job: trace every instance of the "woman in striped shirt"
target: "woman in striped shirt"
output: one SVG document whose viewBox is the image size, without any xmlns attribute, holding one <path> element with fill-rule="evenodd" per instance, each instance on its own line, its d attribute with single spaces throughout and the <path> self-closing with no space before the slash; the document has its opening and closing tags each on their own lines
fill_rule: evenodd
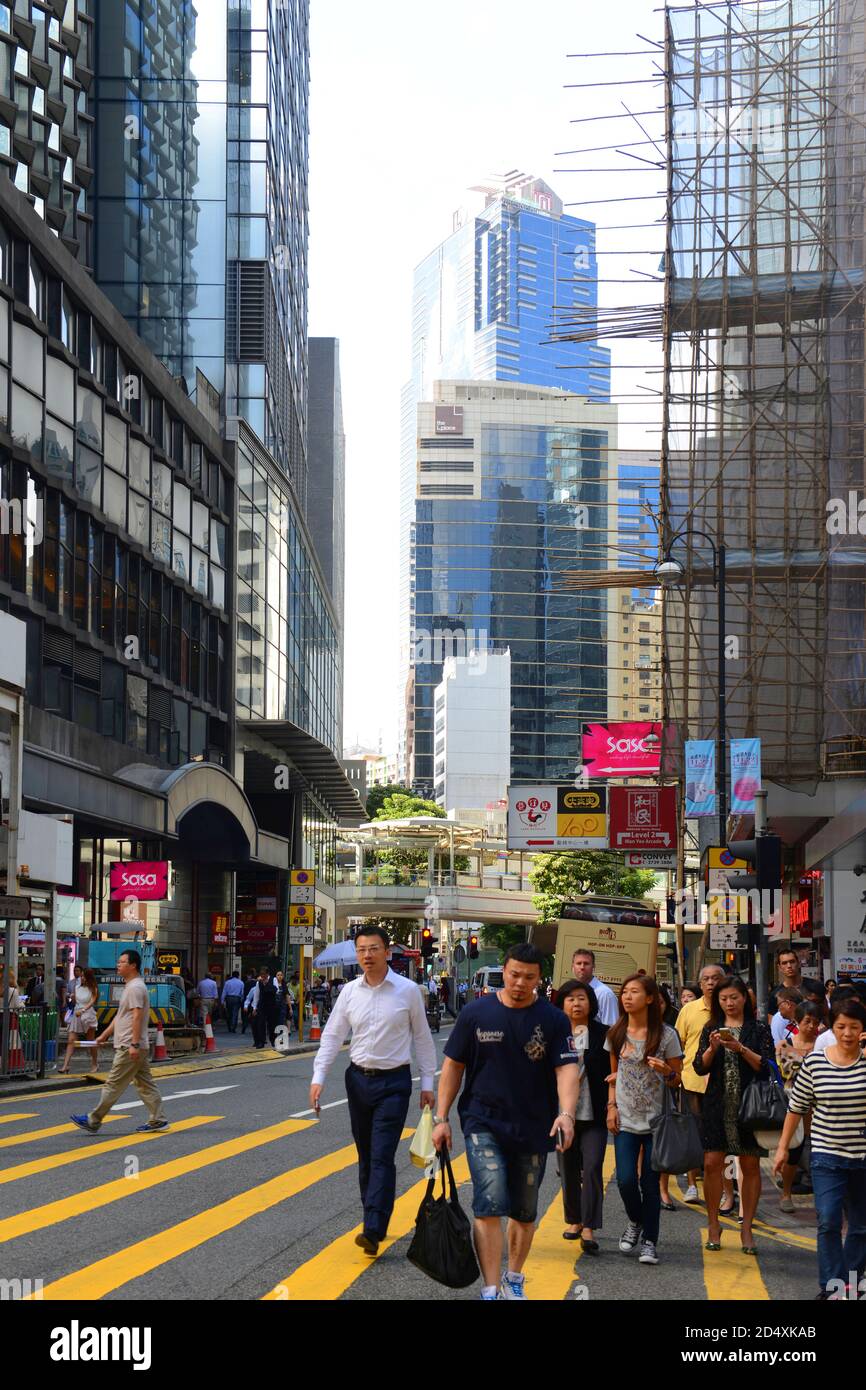
<svg viewBox="0 0 866 1390">
<path fill-rule="evenodd" d="M 855 1289 L 866 1268 L 866 1061 L 860 1048 L 866 1039 L 866 1008 L 857 1001 L 845 999 L 832 1007 L 832 1026 L 835 1042 L 822 1053 L 813 1052 L 803 1060 L 791 1091 L 789 1110 L 774 1160 L 774 1174 L 778 1175 L 789 1160 L 789 1146 L 800 1116 L 811 1112 L 811 1171 L 818 1221 L 817 1247 L 820 1285 L 819 1299 L 845 1298 L 845 1288 L 853 1283 Z M 848 1231 L 844 1245 L 842 1239 L 843 1212 L 847 1212 Z"/>
</svg>

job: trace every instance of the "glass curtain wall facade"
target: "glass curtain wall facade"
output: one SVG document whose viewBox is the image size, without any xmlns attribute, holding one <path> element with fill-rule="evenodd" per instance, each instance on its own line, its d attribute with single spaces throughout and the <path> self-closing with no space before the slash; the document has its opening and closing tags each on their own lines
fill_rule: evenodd
<svg viewBox="0 0 866 1390">
<path fill-rule="evenodd" d="M 566 571 L 607 567 L 610 499 L 615 482 L 615 428 L 612 410 L 600 410 L 598 424 L 566 422 L 577 406 L 555 393 L 534 393 L 539 403 L 516 403 L 512 389 L 440 382 L 437 400 L 465 400 L 467 443 L 473 445 L 473 483 L 461 483 L 474 495 L 419 499 L 416 503 L 414 591 L 414 667 L 412 672 L 410 777 L 413 785 L 431 789 L 434 782 L 434 700 L 445 657 L 480 650 L 511 650 L 511 776 L 516 780 L 543 781 L 570 779 L 579 756 L 581 721 L 607 717 L 608 591 L 563 592 Z"/>
<path fill-rule="evenodd" d="M 95 0 L 72 0 L 47 6 L 33 0 L 0 4 L 0 167 L 32 201 L 35 209 L 86 269 L 93 268 L 93 122 L 89 96 L 93 81 Z"/>
<path fill-rule="evenodd" d="M 341 743 L 340 703 L 342 679 L 337 622 L 298 503 L 248 432 L 236 430 L 238 490 L 237 612 L 237 710 L 239 719 L 289 720 L 338 754 Z"/>
<path fill-rule="evenodd" d="M 28 704 L 173 767 L 205 754 L 225 763 L 230 749 L 227 560 L 231 534 L 232 480 L 217 440 L 175 386 L 167 400 L 125 345 L 122 351 L 109 328 L 18 232 L 0 225 L 0 489 L 5 511 L 0 536 L 0 603 L 27 624 Z"/>
<path fill-rule="evenodd" d="M 594 224 L 565 214 L 561 200 L 542 180 L 527 178 L 512 181 L 502 192 L 490 186 L 484 211 L 464 222 L 416 268 L 412 300 L 411 375 L 401 397 L 400 614 L 401 648 L 399 761 L 405 777 L 411 777 L 416 672 L 412 670 L 419 574 L 418 527 L 429 524 L 429 506 L 418 501 L 417 443 L 419 403 L 434 399 L 434 384 L 446 380 L 505 381 L 574 392 L 578 397 L 607 402 L 610 394 L 610 351 L 594 342 L 550 344 L 551 329 L 561 320 L 597 307 L 597 262 Z M 540 552 L 527 569 L 542 572 L 547 562 Z M 416 729 L 425 748 L 431 728 Z M 540 544 L 547 529 L 543 523 L 536 532 Z M 492 588 L 489 582 L 481 581 L 482 591 Z"/>
<path fill-rule="evenodd" d="M 97 33 L 95 228 L 97 281 L 140 335 L 193 396 L 199 369 L 221 394 L 224 415 L 245 417 L 290 478 L 303 505 L 306 486 L 306 393 L 308 0 L 211 0 L 198 10 L 189 0 L 166 7 L 148 0 L 98 6 Z"/>
</svg>

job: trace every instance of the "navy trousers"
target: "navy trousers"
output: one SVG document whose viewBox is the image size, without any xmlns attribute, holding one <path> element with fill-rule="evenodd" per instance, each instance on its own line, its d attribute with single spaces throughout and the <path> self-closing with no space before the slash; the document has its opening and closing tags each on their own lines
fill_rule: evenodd
<svg viewBox="0 0 866 1390">
<path fill-rule="evenodd" d="M 364 1211 L 364 1230 L 379 1241 L 385 1238 L 395 1199 L 396 1181 L 395 1155 L 407 1114 L 412 1091 L 411 1070 L 408 1065 L 375 1077 L 367 1077 L 350 1065 L 345 1074 L 351 1127 L 359 1158 L 359 1182 Z"/>
</svg>

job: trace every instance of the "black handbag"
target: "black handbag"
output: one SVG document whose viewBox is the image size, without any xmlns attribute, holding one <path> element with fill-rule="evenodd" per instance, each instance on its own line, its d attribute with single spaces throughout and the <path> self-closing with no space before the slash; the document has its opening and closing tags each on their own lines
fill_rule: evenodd
<svg viewBox="0 0 866 1390">
<path fill-rule="evenodd" d="M 773 1063 L 770 1063 L 771 1075 L 763 1080 L 757 1078 L 749 1083 L 743 1091 L 738 1112 L 739 1121 L 743 1128 L 781 1130 L 789 1111 L 788 1097 Z"/>
<path fill-rule="evenodd" d="M 678 1088 L 675 1094 L 665 1085 L 662 1114 L 651 1122 L 652 1141 L 651 1167 L 656 1172 L 678 1174 L 701 1168 L 704 1162 L 704 1147 L 699 1127 L 694 1116 L 688 1108 L 683 1106 L 683 1091 Z"/>
<path fill-rule="evenodd" d="M 453 1289 L 466 1288 L 479 1278 L 480 1272 L 472 1243 L 470 1221 L 460 1207 L 447 1147 L 443 1145 L 439 1152 L 439 1172 L 442 1178 L 442 1194 L 438 1197 L 433 1196 L 437 1180 L 436 1173 L 428 1182 L 427 1190 L 418 1209 L 415 1232 L 408 1253 L 408 1260 L 433 1280 Z M 450 1196 L 446 1194 L 446 1173 L 450 1187 Z"/>
</svg>

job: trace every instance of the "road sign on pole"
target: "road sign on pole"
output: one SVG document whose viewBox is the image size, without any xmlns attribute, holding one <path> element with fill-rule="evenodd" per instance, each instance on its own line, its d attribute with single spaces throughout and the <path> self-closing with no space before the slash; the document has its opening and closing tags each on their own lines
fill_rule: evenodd
<svg viewBox="0 0 866 1390">
<path fill-rule="evenodd" d="M 0 920 L 12 920 L 16 921 L 27 920 L 31 917 L 31 901 L 29 897 L 14 895 L 1 895 L 0 900 Z"/>
</svg>

